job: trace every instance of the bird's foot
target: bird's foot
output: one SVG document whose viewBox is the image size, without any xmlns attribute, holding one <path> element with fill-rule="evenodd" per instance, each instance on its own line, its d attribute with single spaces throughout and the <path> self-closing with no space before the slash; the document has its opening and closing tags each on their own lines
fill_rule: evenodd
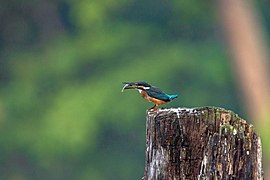
<svg viewBox="0 0 270 180">
<path fill-rule="evenodd" d="M 156 107 L 159 107 L 155 105 L 149 109 L 148 110 L 148 111 L 155 112 L 159 109 Z"/>
<path fill-rule="evenodd" d="M 151 112 L 155 112 L 159 109 L 155 109 L 151 108 L 147 110 Z"/>
</svg>

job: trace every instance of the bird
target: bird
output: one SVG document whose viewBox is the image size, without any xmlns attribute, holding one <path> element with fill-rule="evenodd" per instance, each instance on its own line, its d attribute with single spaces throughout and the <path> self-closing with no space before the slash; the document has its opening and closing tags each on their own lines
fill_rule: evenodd
<svg viewBox="0 0 270 180">
<path fill-rule="evenodd" d="M 151 85 L 146 82 L 141 81 L 139 82 L 121 82 L 126 85 L 122 88 L 122 93 L 124 90 L 131 89 L 137 89 L 144 99 L 145 99 L 150 102 L 154 103 L 154 106 L 149 109 L 149 110 L 153 109 L 157 109 L 159 105 L 165 104 L 173 100 L 179 96 L 176 94 L 170 95 L 165 93 L 160 89 L 157 87 Z"/>
</svg>

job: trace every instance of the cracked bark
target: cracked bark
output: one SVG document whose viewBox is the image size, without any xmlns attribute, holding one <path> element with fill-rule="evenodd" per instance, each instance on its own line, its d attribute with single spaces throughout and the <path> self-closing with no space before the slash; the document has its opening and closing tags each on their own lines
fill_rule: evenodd
<svg viewBox="0 0 270 180">
<path fill-rule="evenodd" d="M 263 179 L 262 162 L 262 152 L 261 141 L 259 137 L 255 132 L 253 126 L 248 123 L 233 112 L 221 108 L 211 107 L 204 107 L 191 109 L 184 108 L 166 109 L 160 109 L 154 112 L 149 110 L 147 113 L 146 136 L 146 153 L 145 170 L 143 179 L 150 180 L 191 179 L 245 179 Z"/>
</svg>

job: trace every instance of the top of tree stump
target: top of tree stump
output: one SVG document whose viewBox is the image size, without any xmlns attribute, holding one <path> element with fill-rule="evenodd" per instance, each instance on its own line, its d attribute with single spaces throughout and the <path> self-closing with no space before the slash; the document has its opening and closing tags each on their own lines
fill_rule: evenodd
<svg viewBox="0 0 270 180">
<path fill-rule="evenodd" d="M 215 178 L 222 179 L 235 178 L 262 179 L 262 151 L 260 139 L 256 133 L 253 125 L 249 124 L 232 111 L 216 107 L 199 107 L 197 108 L 177 108 L 150 110 L 147 111 L 146 160 L 145 175 L 145 179 L 194 179 Z"/>
</svg>

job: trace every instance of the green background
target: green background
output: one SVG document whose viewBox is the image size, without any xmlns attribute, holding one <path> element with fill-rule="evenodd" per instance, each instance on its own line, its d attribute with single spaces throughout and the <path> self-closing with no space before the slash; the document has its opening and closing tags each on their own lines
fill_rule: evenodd
<svg viewBox="0 0 270 180">
<path fill-rule="evenodd" d="M 248 119 L 247 113 L 242 106 L 241 96 L 232 68 L 232 63 L 220 24 L 216 4 L 210 1 L 191 0 L 187 1 L 139 0 L 62 0 L 50 1 L 32 0 L 1 1 L 0 12 L 0 148 L 0 179 L 51 179 L 132 180 L 138 180 L 143 176 L 145 155 L 145 121 L 146 109 L 153 105 L 143 100 L 136 91 L 121 92 L 123 81 L 145 81 L 160 88 L 169 94 L 177 93 L 179 97 L 163 107 L 183 107 L 218 106 L 235 111 L 242 117 Z M 269 4 L 266 0 L 256 4 L 266 29 L 266 34 L 270 32 Z"/>
</svg>

